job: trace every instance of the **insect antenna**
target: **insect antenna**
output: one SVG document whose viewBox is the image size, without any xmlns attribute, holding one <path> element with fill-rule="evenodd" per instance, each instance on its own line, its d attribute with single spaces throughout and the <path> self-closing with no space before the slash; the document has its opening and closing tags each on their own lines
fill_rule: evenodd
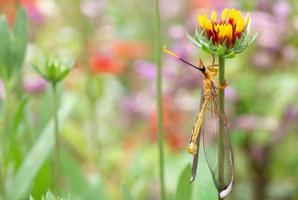
<svg viewBox="0 0 298 200">
<path fill-rule="evenodd" d="M 194 65 L 180 57 L 175 53 L 171 51 L 166 48 L 166 45 L 163 46 L 163 51 L 168 54 L 178 59 L 188 65 L 196 69 L 202 71 L 200 72 L 204 73 L 206 69 L 205 68 L 204 66 L 199 66 L 199 67 Z"/>
</svg>

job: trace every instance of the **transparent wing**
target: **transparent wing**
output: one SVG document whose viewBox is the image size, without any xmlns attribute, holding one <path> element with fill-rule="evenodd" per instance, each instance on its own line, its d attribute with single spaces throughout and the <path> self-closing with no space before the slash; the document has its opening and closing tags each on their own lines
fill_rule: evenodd
<svg viewBox="0 0 298 200">
<path fill-rule="evenodd" d="M 226 120 L 220 105 L 219 93 L 217 88 L 213 82 L 212 85 L 212 94 L 210 99 L 208 99 L 207 107 L 206 107 L 201 129 L 201 137 L 203 137 L 203 141 L 205 156 L 210 170 L 213 176 L 213 179 L 218 190 L 220 197 L 223 198 L 228 195 L 232 188 L 233 183 L 234 179 L 234 166 L 232 150 L 226 126 Z M 220 123 L 222 125 L 220 128 Z"/>
<path fill-rule="evenodd" d="M 200 142 L 200 138 L 201 136 L 199 135 L 195 143 L 197 147 L 196 152 L 193 158 L 192 167 L 192 176 L 190 181 L 193 182 L 195 180 L 196 176 L 198 160 L 199 152 Z M 203 102 L 204 102 L 204 92 L 202 89 L 200 105 L 199 107 L 199 111 L 193 128 L 192 131 L 191 137 L 192 138 L 193 135 L 197 133 L 195 132 L 200 132 L 201 128 L 201 123 L 199 121 L 199 115 L 201 111 Z M 190 140 L 191 143 L 191 139 Z"/>
</svg>

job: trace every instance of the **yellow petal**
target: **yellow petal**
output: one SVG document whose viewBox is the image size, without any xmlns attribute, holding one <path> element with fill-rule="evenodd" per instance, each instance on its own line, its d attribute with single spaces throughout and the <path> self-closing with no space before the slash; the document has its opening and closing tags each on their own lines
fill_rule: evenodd
<svg viewBox="0 0 298 200">
<path fill-rule="evenodd" d="M 208 18 L 206 21 L 206 29 L 208 30 L 212 30 L 212 24 L 210 20 Z"/>
<path fill-rule="evenodd" d="M 204 28 L 204 17 L 202 15 L 198 15 L 198 21 L 201 28 Z"/>
<path fill-rule="evenodd" d="M 217 20 L 217 12 L 216 11 L 212 11 L 211 17 L 211 21 L 214 22 L 218 21 Z"/>
<path fill-rule="evenodd" d="M 225 8 L 222 12 L 221 16 L 221 20 L 223 21 L 227 21 L 226 20 L 228 17 L 229 13 L 229 9 Z"/>
<path fill-rule="evenodd" d="M 223 39 L 225 35 L 226 31 L 226 25 L 220 25 L 219 28 L 219 34 L 218 35 L 219 39 Z"/>
<path fill-rule="evenodd" d="M 244 22 L 243 18 L 238 18 L 238 19 L 236 23 L 236 32 L 239 33 L 243 31 L 244 27 Z"/>
<path fill-rule="evenodd" d="M 244 20 L 242 15 L 241 11 L 237 10 L 239 11 L 236 11 L 235 15 L 236 16 L 234 17 L 239 19 Z"/>
<path fill-rule="evenodd" d="M 216 24 L 214 27 L 215 32 L 218 33 L 219 33 L 219 26 L 221 25 Z"/>
<path fill-rule="evenodd" d="M 244 27 L 248 27 L 247 26 L 250 20 L 250 13 L 248 12 L 245 18 L 245 22 Z"/>
<path fill-rule="evenodd" d="M 231 9 L 227 18 L 229 19 L 233 19 L 234 21 L 235 17 L 235 13 L 236 13 L 234 8 L 232 9 Z"/>
<path fill-rule="evenodd" d="M 231 40 L 232 38 L 233 32 L 232 25 L 230 24 L 228 24 L 226 28 L 226 34 L 225 32 L 226 38 L 227 38 Z"/>
<path fill-rule="evenodd" d="M 212 24 L 211 22 L 206 15 L 199 15 L 198 18 L 199 24 L 202 29 L 211 30 L 212 30 Z"/>
</svg>

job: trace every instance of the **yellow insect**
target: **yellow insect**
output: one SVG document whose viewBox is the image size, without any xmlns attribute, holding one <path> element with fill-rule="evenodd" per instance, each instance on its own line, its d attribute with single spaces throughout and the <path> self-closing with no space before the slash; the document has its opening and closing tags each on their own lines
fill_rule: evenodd
<svg viewBox="0 0 298 200">
<path fill-rule="evenodd" d="M 219 196 L 222 198 L 226 197 L 229 193 L 231 191 L 234 179 L 234 164 L 232 150 L 227 130 L 227 122 L 220 104 L 219 90 L 223 89 L 228 85 L 219 86 L 214 79 L 218 73 L 217 65 L 214 64 L 215 58 L 212 64 L 213 65 L 205 66 L 200 58 L 199 61 L 198 66 L 192 64 L 180 57 L 176 54 L 168 49 L 164 45 L 164 52 L 176 58 L 190 66 L 202 72 L 204 76 L 201 101 L 199 113 L 193 128 L 190 140 L 188 146 L 189 153 L 193 154 L 194 158 L 193 159 L 191 183 L 195 180 L 196 175 L 199 151 L 200 139 L 202 137 L 205 156 L 210 170 L 213 176 L 214 181 L 219 192 Z M 223 123 L 222 127 L 219 126 Z"/>
</svg>

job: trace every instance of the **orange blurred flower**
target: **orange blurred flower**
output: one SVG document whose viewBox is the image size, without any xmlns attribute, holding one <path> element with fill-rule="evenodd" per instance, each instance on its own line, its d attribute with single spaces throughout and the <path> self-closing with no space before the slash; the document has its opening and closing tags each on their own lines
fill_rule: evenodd
<svg viewBox="0 0 298 200">
<path fill-rule="evenodd" d="M 27 14 L 31 20 L 31 18 L 32 18 L 36 19 L 37 17 L 41 18 L 41 14 L 37 6 L 36 1 L 37 0 L 0 0 L 0 13 L 5 15 L 8 21 L 9 25 L 13 25 L 15 21 L 17 10 L 20 6 L 23 6 L 26 10 Z"/>
<path fill-rule="evenodd" d="M 115 55 L 125 59 L 130 59 L 143 58 L 147 56 L 148 54 L 148 48 L 146 44 L 141 42 L 133 41 L 116 41 L 111 44 L 111 50 Z"/>
<path fill-rule="evenodd" d="M 5 15 L 6 15 L 8 21 L 10 25 L 12 25 L 15 19 L 17 7 L 17 1 L 15 0 L 0 0 L 0 12 Z"/>
<path fill-rule="evenodd" d="M 123 72 L 124 68 L 124 66 L 119 62 L 115 59 L 110 56 L 101 54 L 94 55 L 96 56 L 91 57 L 90 62 L 91 71 L 97 73 L 107 73 L 116 74 L 120 74 Z"/>
<path fill-rule="evenodd" d="M 220 9 L 228 4 L 228 0 L 195 0 L 191 2 L 192 9 L 204 9 L 208 10 L 213 9 Z"/>
<path fill-rule="evenodd" d="M 163 101 L 163 123 L 164 137 L 166 142 L 172 150 L 177 150 L 181 149 L 185 147 L 186 140 L 187 140 L 183 130 L 186 119 L 182 112 L 174 107 L 175 106 L 169 103 L 172 102 L 168 99 L 171 97 L 166 97 Z M 150 138 L 152 141 L 156 141 L 157 137 L 157 114 L 155 110 L 154 112 L 150 118 Z"/>
</svg>

